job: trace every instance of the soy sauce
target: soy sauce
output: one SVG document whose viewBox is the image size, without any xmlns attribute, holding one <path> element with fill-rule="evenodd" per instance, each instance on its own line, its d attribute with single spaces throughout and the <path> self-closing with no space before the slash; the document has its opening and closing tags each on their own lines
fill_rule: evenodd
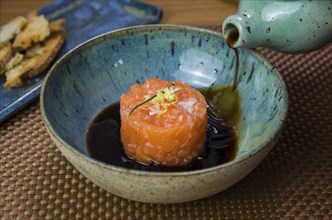
<svg viewBox="0 0 332 220">
<path fill-rule="evenodd" d="M 207 114 L 208 124 L 206 132 L 206 140 L 203 151 L 199 157 L 186 166 L 170 167 L 155 165 L 147 165 L 141 164 L 129 158 L 125 155 L 121 141 L 120 132 L 121 121 L 120 116 L 120 104 L 117 102 L 108 106 L 95 117 L 89 127 L 86 139 L 88 153 L 93 158 L 106 163 L 120 167 L 122 167 L 139 170 L 154 171 L 165 171 L 169 172 L 176 171 L 187 171 L 198 170 L 211 167 L 225 163 L 232 160 L 236 157 L 237 149 L 237 137 L 236 132 L 233 126 L 226 126 L 223 121 L 213 109 L 213 106 L 209 105 L 207 109 Z M 217 94 L 214 90 L 215 96 Z"/>
<path fill-rule="evenodd" d="M 236 64 L 234 76 L 233 87 L 232 86 L 233 93 L 237 88 L 238 80 L 239 64 L 239 56 L 238 49 L 234 48 L 231 48 L 235 51 L 236 59 L 235 57 L 236 61 Z"/>
<path fill-rule="evenodd" d="M 236 58 L 236 66 L 234 74 L 233 89 L 233 91 L 235 91 L 237 87 L 238 78 L 239 64 L 239 56 L 238 49 L 234 47 L 239 38 L 239 33 L 237 29 L 232 29 L 228 34 L 225 40 L 228 46 L 234 50 Z"/>
<path fill-rule="evenodd" d="M 237 41 L 238 41 L 239 37 L 239 33 L 237 29 L 234 29 L 230 31 L 226 37 L 226 39 L 225 40 L 228 46 L 233 48 Z"/>
</svg>

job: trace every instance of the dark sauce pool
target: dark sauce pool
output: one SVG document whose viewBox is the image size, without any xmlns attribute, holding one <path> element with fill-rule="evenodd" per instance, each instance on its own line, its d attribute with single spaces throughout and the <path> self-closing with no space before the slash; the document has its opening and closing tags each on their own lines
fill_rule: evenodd
<svg viewBox="0 0 332 220">
<path fill-rule="evenodd" d="M 236 132 L 233 126 L 226 126 L 222 119 L 218 118 L 217 114 L 212 110 L 217 103 L 214 103 L 212 98 L 207 109 L 207 117 L 208 121 L 206 141 L 203 151 L 199 157 L 186 166 L 170 167 L 155 165 L 146 165 L 138 163 L 125 155 L 121 141 L 120 134 L 120 127 L 121 123 L 120 116 L 120 105 L 118 102 L 110 105 L 100 112 L 94 119 L 90 125 L 88 131 L 86 138 L 87 148 L 89 155 L 93 158 L 106 163 L 116 166 L 139 170 L 152 171 L 166 171 L 170 172 L 175 171 L 187 171 L 198 170 L 211 167 L 225 163 L 232 160 L 236 157 L 237 149 L 237 137 Z M 201 92 L 209 99 L 218 93 L 215 90 L 213 91 L 206 90 Z"/>
</svg>

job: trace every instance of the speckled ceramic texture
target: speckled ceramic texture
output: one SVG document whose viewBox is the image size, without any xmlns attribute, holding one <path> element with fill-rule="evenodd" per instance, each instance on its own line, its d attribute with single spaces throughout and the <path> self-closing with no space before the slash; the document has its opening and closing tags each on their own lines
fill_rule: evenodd
<svg viewBox="0 0 332 220">
<path fill-rule="evenodd" d="M 310 0 L 290 1 L 292 0 L 281 1 L 265 0 L 255 1 L 241 0 L 238 13 L 225 19 L 223 25 L 223 33 L 227 35 L 227 27 L 232 24 L 239 30 L 239 39 L 234 47 L 244 47 L 248 48 L 261 47 L 266 47 L 278 51 L 288 53 L 300 53 L 312 51 L 320 48 L 332 41 L 332 0 Z"/>
<path fill-rule="evenodd" d="M 239 137 L 239 151 L 236 159 L 225 164 L 206 169 L 187 172 L 152 172 L 127 169 L 106 164 L 92 159 L 87 152 L 85 139 L 88 126 L 95 115 L 108 105 L 119 100 L 121 94 L 128 91 L 131 85 L 142 82 L 151 77 L 157 77 L 169 80 L 182 80 L 196 88 L 203 88 L 225 84 L 231 84 L 233 80 L 235 64 L 235 52 L 224 43 L 221 33 L 191 27 L 171 25 L 147 25 L 115 31 L 95 38 L 71 51 L 56 63 L 50 71 L 43 85 L 41 95 L 41 107 L 44 122 L 51 137 L 55 143 L 71 163 L 82 173 L 98 185 L 112 193 L 133 200 L 152 203 L 167 203 L 191 201 L 209 196 L 224 190 L 240 180 L 256 167 L 272 148 L 279 135 L 284 123 L 288 105 L 286 88 L 282 79 L 275 68 L 265 59 L 256 52 L 243 49 L 239 50 L 240 58 L 239 90 L 241 98 L 242 114 L 239 127 L 241 131 Z"/>
<path fill-rule="evenodd" d="M 121 28 L 137 25 L 158 23 L 161 18 L 161 8 L 132 0 L 102 0 L 54 0 L 54 1 L 38 10 L 38 13 L 45 15 L 47 19 L 51 21 L 64 17 L 67 21 L 64 27 L 66 31 L 66 35 L 65 42 L 61 50 L 56 59 L 57 59 L 73 48 L 87 40 L 100 34 Z M 32 79 L 24 80 L 24 85 L 18 88 L 4 89 L 2 85 L 5 81 L 5 75 L 0 77 L 0 123 L 4 121 L 23 108 L 32 101 L 39 97 L 41 85 L 47 71 L 45 71 Z"/>
</svg>

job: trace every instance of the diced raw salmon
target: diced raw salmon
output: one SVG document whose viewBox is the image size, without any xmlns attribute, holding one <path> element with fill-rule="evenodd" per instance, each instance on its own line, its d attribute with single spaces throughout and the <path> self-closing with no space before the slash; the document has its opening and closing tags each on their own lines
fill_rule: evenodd
<svg viewBox="0 0 332 220">
<path fill-rule="evenodd" d="M 150 78 L 143 84 L 136 84 L 131 87 L 127 94 L 122 94 L 120 100 L 121 128 L 121 137 L 125 153 L 128 157 L 144 164 L 156 164 L 168 166 L 180 166 L 188 164 L 200 154 L 203 148 L 206 136 L 206 129 L 207 125 L 206 110 L 207 105 L 204 96 L 198 91 L 180 81 L 172 82 L 155 78 Z M 172 83 L 178 98 L 175 104 L 168 107 L 166 111 L 162 114 L 158 114 L 158 110 L 156 104 L 150 101 L 139 107 L 130 114 L 133 108 L 155 94 L 160 90 L 169 87 Z"/>
</svg>

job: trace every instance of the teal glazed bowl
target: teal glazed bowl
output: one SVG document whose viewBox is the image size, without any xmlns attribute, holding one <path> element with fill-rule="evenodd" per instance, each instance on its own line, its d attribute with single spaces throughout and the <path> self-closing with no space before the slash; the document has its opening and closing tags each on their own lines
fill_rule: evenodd
<svg viewBox="0 0 332 220">
<path fill-rule="evenodd" d="M 238 88 L 242 113 L 239 123 L 238 152 L 235 159 L 227 163 L 209 168 L 194 171 L 166 172 L 143 171 L 119 167 L 98 161 L 88 155 L 85 139 L 88 127 L 95 115 L 108 105 L 119 100 L 120 95 L 128 91 L 131 85 L 153 77 L 157 77 L 172 81 L 181 80 L 196 88 L 206 88 L 221 85 L 232 85 L 235 65 L 235 53 L 225 43 L 220 33 L 198 28 L 173 25 L 147 25 L 128 28 L 104 34 L 90 40 L 73 49 L 54 64 L 44 81 L 41 92 L 41 106 L 42 116 L 48 132 L 53 141 L 67 159 L 85 176 L 99 186 L 116 195 L 132 200 L 150 203 L 175 203 L 196 200 L 221 192 L 241 180 L 259 164 L 274 146 L 285 122 L 288 105 L 287 91 L 281 76 L 268 60 L 254 50 L 238 49 L 240 58 Z"/>
</svg>

